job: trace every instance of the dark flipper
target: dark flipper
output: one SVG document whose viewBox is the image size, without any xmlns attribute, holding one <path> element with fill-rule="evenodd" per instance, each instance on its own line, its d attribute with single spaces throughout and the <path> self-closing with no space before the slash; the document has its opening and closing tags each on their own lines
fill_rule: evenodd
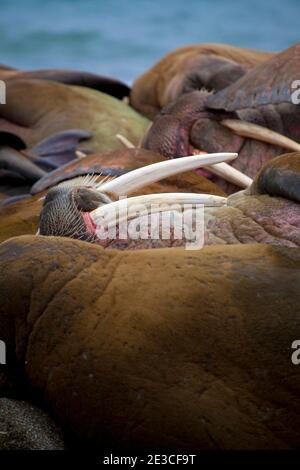
<svg viewBox="0 0 300 470">
<path fill-rule="evenodd" d="M 272 196 L 277 196 L 292 200 L 300 203 L 300 153 L 297 152 L 281 155 L 269 161 L 260 171 L 255 178 L 254 182 L 249 189 L 249 194 L 268 194 Z"/>
<path fill-rule="evenodd" d="M 75 153 L 80 142 L 88 139 L 92 137 L 92 133 L 88 131 L 73 129 L 70 130 L 59 132 L 45 139 L 29 150 L 28 154 L 35 162 L 37 164 L 44 169 L 49 171 L 57 168 L 77 158 Z"/>
</svg>

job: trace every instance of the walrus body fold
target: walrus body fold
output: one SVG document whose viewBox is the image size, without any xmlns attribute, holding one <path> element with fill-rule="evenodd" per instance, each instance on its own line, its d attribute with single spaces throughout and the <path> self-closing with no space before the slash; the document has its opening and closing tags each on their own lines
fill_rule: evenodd
<svg viewBox="0 0 300 470">
<path fill-rule="evenodd" d="M 181 249 L 132 252 L 107 250 L 74 240 L 40 237 L 19 237 L 2 244 L 0 248 L 1 274 L 0 286 L 2 303 L 0 307 L 1 333 L 8 347 L 8 369 L 23 369 L 26 383 L 34 397 L 50 409 L 65 431 L 81 442 L 93 447 L 141 448 L 195 449 L 261 449 L 298 447 L 300 438 L 299 401 L 300 376 L 291 360 L 291 346 L 300 327 L 297 312 L 299 307 L 300 255 L 298 249 L 261 246 L 210 247 L 191 253 Z"/>
</svg>

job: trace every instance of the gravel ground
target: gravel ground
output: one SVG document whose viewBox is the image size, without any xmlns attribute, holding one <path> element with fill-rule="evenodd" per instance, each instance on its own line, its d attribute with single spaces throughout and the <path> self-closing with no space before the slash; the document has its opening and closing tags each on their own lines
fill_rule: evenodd
<svg viewBox="0 0 300 470">
<path fill-rule="evenodd" d="M 0 398 L 0 450 L 60 450 L 64 449 L 64 444 L 61 432 L 59 428 L 45 412 L 27 402 L 4 398 Z"/>
</svg>

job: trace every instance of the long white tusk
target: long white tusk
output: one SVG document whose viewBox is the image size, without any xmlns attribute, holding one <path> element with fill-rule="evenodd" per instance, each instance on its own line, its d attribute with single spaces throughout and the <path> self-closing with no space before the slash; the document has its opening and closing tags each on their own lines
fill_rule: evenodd
<svg viewBox="0 0 300 470">
<path fill-rule="evenodd" d="M 234 184 L 242 188 L 248 188 L 252 183 L 252 179 L 248 177 L 241 172 L 235 169 L 226 163 L 222 162 L 211 166 L 206 166 L 212 173 L 217 175 Z M 127 148 L 136 148 L 128 139 L 118 133 L 116 136 L 123 144 Z M 147 133 L 153 123 L 150 123 L 149 127 L 146 132 Z M 142 139 L 138 147 L 141 147 Z"/>
<path fill-rule="evenodd" d="M 145 195 L 127 198 L 103 205 L 93 211 L 89 214 L 96 224 L 102 222 L 104 217 L 107 224 L 119 214 L 124 214 L 125 210 L 127 214 L 131 211 L 138 211 L 142 207 L 143 210 L 150 210 L 152 205 L 170 205 L 170 208 L 166 207 L 157 210 L 161 211 L 172 210 L 172 205 L 181 205 L 185 204 L 194 205 L 203 205 L 208 207 L 223 206 L 227 204 L 227 198 L 222 197 L 209 194 L 185 193 L 160 193 L 156 194 Z"/>
<path fill-rule="evenodd" d="M 222 125 L 232 130 L 240 136 L 247 137 L 278 146 L 291 150 L 296 151 L 300 151 L 300 144 L 291 139 L 286 137 L 281 134 L 259 125 L 253 124 L 246 121 L 242 121 L 233 119 L 226 119 L 221 121 Z"/>
<path fill-rule="evenodd" d="M 116 134 L 116 138 L 127 148 L 135 148 L 137 147 L 124 136 L 120 134 Z"/>
<path fill-rule="evenodd" d="M 252 184 L 253 180 L 249 177 L 243 173 L 231 166 L 225 163 L 220 163 L 216 164 L 205 167 L 214 174 L 242 188 L 247 188 Z"/>
<path fill-rule="evenodd" d="M 205 154 L 189 156 L 155 163 L 129 172 L 103 184 L 99 184 L 98 189 L 103 192 L 104 191 L 115 193 L 117 195 L 126 195 L 150 184 L 176 174 L 196 169 L 201 167 L 235 159 L 239 155 L 236 153 L 217 153 L 213 154 Z"/>
</svg>

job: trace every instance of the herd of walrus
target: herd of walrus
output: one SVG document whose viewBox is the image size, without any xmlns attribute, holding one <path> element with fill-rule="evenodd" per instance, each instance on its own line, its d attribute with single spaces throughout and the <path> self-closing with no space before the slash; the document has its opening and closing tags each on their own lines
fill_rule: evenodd
<svg viewBox="0 0 300 470">
<path fill-rule="evenodd" d="M 214 44 L 202 44 L 176 49 L 135 80 L 131 88 L 120 81 L 95 74 L 69 70 L 23 71 L 0 65 L 0 79 L 6 84 L 6 103 L 0 105 L 0 338 L 6 346 L 6 364 L 0 366 L 0 400 L 22 400 L 47 413 L 61 429 L 67 449 L 79 446 L 93 448 L 198 450 L 207 449 L 280 449 L 300 447 L 300 367 L 291 362 L 292 344 L 300 335 L 300 104 L 293 98 L 294 84 L 300 77 L 300 44 L 278 53 Z M 116 205 L 119 195 L 135 201 L 193 200 L 204 203 L 204 248 L 187 251 L 179 240 L 98 240 L 96 230 L 103 212 Z"/>
</svg>

